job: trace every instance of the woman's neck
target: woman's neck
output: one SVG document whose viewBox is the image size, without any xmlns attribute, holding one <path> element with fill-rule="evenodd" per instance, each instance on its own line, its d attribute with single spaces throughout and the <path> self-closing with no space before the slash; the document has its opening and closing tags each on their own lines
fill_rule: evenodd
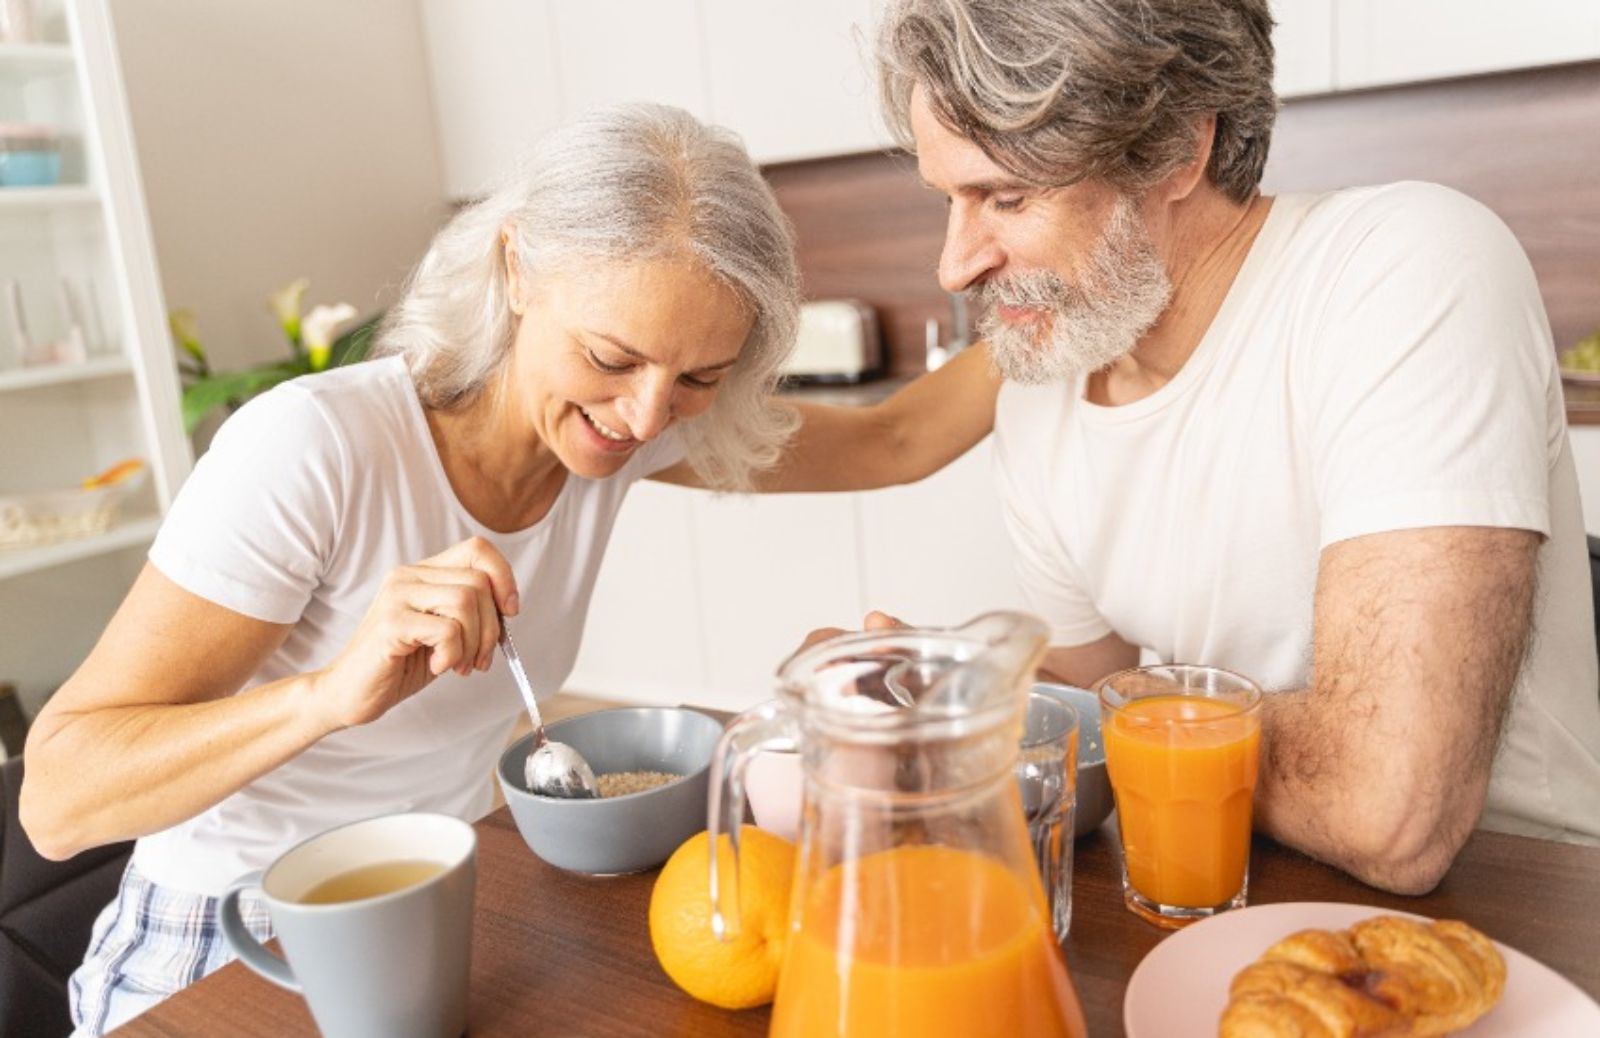
<svg viewBox="0 0 1600 1038">
<path fill-rule="evenodd" d="M 515 532 L 538 522 L 548 512 L 564 484 L 567 472 L 555 454 L 533 433 L 532 426 L 512 403 L 502 397 L 493 379 L 469 403 L 449 410 L 424 407 L 430 434 L 448 480 L 459 501 L 478 522 L 497 532 Z"/>
</svg>

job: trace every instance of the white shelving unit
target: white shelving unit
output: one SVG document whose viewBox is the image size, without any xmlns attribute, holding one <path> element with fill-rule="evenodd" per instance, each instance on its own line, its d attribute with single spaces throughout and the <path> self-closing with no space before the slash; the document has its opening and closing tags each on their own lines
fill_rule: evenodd
<svg viewBox="0 0 1600 1038">
<path fill-rule="evenodd" d="M 33 188 L 23 187 L 6 188 L 0 195 L 0 212 L 40 211 L 45 212 L 98 205 L 101 199 L 98 191 L 87 186 L 71 185 Z"/>
<path fill-rule="evenodd" d="M 180 415 L 178 386 L 107 0 L 34 0 L 39 41 L 0 45 L 0 120 L 56 126 L 62 142 L 62 179 L 58 186 L 0 188 L 0 279 L 17 279 L 30 337 L 41 343 L 61 338 L 69 323 L 60 299 L 62 280 L 69 279 L 86 313 L 87 362 L 72 364 L 27 363 L 8 328 L 0 328 L 0 497 L 67 489 L 125 457 L 143 458 L 151 476 L 122 505 L 117 522 L 99 536 L 0 549 L 0 680 L 14 681 L 30 710 L 71 673 L 137 572 L 143 554 L 192 462 Z"/>
</svg>

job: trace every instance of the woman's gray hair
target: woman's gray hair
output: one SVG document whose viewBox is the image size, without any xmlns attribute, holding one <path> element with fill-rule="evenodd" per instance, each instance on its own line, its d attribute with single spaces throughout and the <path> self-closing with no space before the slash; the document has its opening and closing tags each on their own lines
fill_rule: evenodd
<svg viewBox="0 0 1600 1038">
<path fill-rule="evenodd" d="M 709 485 L 727 490 L 748 487 L 753 472 L 774 464 L 799 421 L 795 412 L 770 398 L 782 364 L 795 342 L 800 294 L 791 226 L 736 135 L 704 124 L 681 109 L 652 104 L 627 104 L 595 110 L 543 138 L 519 172 L 484 199 L 460 211 L 436 236 L 378 333 L 374 355 L 403 355 L 424 403 L 434 408 L 459 408 L 474 399 L 503 367 L 514 337 L 517 319 L 509 307 L 501 229 L 511 226 L 525 278 L 583 261 L 636 261 L 685 256 L 694 258 L 736 293 L 755 319 L 736 364 L 722 377 L 713 406 L 681 427 L 689 462 Z"/>
<path fill-rule="evenodd" d="M 1267 0 L 896 0 L 882 21 L 877 40 L 880 92 L 888 124 L 902 144 L 914 150 L 909 115 L 912 88 L 921 85 L 937 118 L 1013 175 L 1050 187 L 1100 178 L 1129 193 L 1147 188 L 1195 157 L 1194 118 L 1215 112 L 1217 123 L 1207 178 L 1233 201 L 1244 202 L 1256 192 L 1266 160 L 1278 104 L 1273 87 L 1272 21 Z"/>
</svg>

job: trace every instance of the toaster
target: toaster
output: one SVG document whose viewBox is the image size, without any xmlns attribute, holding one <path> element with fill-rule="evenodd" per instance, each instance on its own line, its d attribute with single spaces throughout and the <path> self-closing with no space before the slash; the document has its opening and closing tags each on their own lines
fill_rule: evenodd
<svg viewBox="0 0 1600 1038">
<path fill-rule="evenodd" d="M 876 312 L 872 307 L 858 300 L 836 299 L 808 302 L 801 306 L 797 340 L 790 356 L 781 370 L 784 381 L 795 384 L 833 384 L 861 382 L 883 374 L 883 348 Z"/>
</svg>

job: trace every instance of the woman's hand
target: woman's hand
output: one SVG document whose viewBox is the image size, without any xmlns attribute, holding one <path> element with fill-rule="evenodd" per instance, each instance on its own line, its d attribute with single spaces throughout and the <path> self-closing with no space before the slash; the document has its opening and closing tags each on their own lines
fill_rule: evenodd
<svg viewBox="0 0 1600 1038">
<path fill-rule="evenodd" d="M 349 644 L 332 663 L 314 676 L 313 701 L 333 730 L 372 722 L 449 669 L 464 675 L 490 667 L 499 635 L 499 614 L 516 615 L 520 604 L 510 566 L 495 546 L 476 536 L 418 564 L 393 569 Z"/>
</svg>

